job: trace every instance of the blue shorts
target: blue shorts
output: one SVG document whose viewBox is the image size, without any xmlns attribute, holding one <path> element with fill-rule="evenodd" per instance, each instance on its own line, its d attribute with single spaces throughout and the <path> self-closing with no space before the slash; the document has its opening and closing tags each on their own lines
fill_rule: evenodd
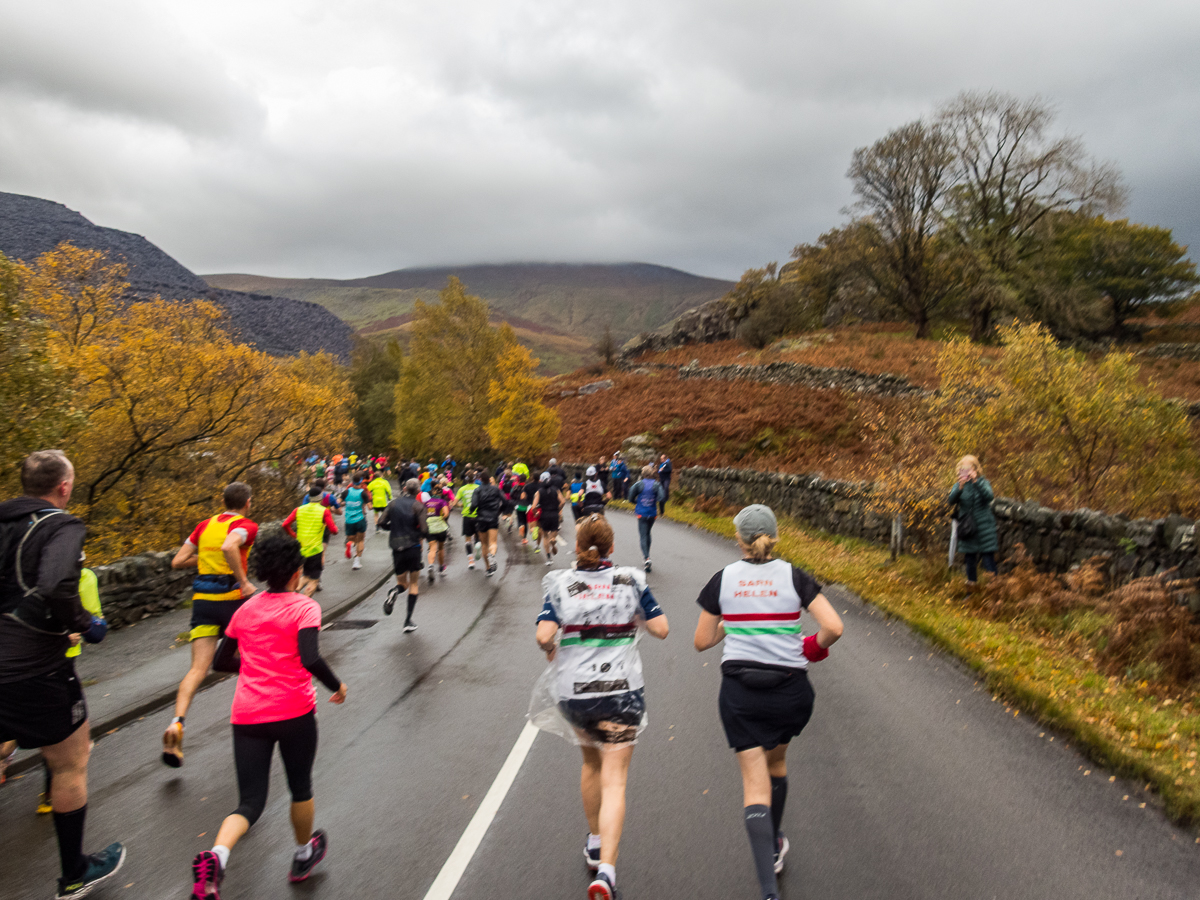
<svg viewBox="0 0 1200 900">
<path fill-rule="evenodd" d="M 348 539 L 359 534 L 365 534 L 367 529 L 367 524 L 365 519 L 358 522 L 344 522 L 344 533 Z"/>
</svg>

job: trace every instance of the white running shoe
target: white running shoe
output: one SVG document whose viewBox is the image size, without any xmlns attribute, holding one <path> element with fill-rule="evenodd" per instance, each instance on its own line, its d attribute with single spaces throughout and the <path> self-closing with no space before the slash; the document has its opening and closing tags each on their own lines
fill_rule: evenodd
<svg viewBox="0 0 1200 900">
<path fill-rule="evenodd" d="M 790 848 L 789 842 L 786 837 L 781 835 L 778 840 L 777 845 L 777 850 L 774 856 L 774 870 L 775 874 L 780 874 L 783 870 L 785 863 L 785 858 Z"/>
<path fill-rule="evenodd" d="M 361 558 L 355 557 L 352 564 L 352 570 L 357 570 L 362 569 Z"/>
<path fill-rule="evenodd" d="M 475 564 L 473 556 L 468 556 L 468 567 L 474 570 Z"/>
</svg>

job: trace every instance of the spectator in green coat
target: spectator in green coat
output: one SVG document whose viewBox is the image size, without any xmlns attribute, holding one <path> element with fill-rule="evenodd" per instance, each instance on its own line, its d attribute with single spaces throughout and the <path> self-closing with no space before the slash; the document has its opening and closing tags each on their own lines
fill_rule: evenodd
<svg viewBox="0 0 1200 900">
<path fill-rule="evenodd" d="M 957 467 L 957 481 L 948 498 L 950 504 L 957 506 L 956 515 L 960 522 L 959 550 L 964 554 L 968 587 L 974 587 L 977 580 L 978 566 L 981 562 L 984 569 L 994 575 L 997 571 L 995 557 L 998 547 L 998 538 L 996 522 L 992 507 L 994 492 L 989 482 L 983 475 L 979 461 L 975 456 L 967 455 L 960 460 Z M 962 536 L 963 520 L 973 519 L 975 526 L 974 533 L 969 536 Z"/>
</svg>

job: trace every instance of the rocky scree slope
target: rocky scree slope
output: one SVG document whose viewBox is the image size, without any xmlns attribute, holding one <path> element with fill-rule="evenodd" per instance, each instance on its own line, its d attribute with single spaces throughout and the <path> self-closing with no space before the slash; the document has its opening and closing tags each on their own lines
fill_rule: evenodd
<svg viewBox="0 0 1200 900">
<path fill-rule="evenodd" d="M 147 299 L 157 294 L 172 300 L 205 299 L 225 308 L 230 330 L 235 338 L 276 356 L 326 350 L 346 362 L 351 350 L 351 328 L 327 310 L 314 303 L 269 295 L 211 288 L 205 281 L 140 235 L 99 226 L 62 204 L 34 197 L 0 192 L 0 251 L 9 258 L 31 263 L 40 255 L 67 241 L 79 247 L 103 251 L 113 260 L 127 263 L 133 301 Z"/>
</svg>

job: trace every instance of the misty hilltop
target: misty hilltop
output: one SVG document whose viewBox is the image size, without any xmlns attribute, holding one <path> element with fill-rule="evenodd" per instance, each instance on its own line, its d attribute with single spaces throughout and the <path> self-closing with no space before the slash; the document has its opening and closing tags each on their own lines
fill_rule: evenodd
<svg viewBox="0 0 1200 900">
<path fill-rule="evenodd" d="M 347 360 L 351 346 L 351 328 L 320 305 L 299 299 L 263 293 L 215 288 L 145 238 L 135 234 L 96 225 L 82 215 L 61 204 L 36 197 L 0 192 L 0 252 L 9 258 L 29 263 L 65 241 L 79 247 L 104 251 L 112 261 L 128 264 L 132 299 L 146 299 L 156 295 L 175 300 L 205 299 L 226 309 L 230 329 L 237 339 L 277 356 L 325 350 Z"/>
<path fill-rule="evenodd" d="M 219 274 L 203 276 L 213 288 L 264 292 L 319 303 L 364 334 L 404 333 L 416 301 L 434 302 L 450 276 L 458 277 L 469 291 L 488 302 L 496 320 L 511 323 L 521 340 L 542 360 L 544 372 L 565 372 L 589 360 L 591 347 L 608 326 L 619 343 L 640 332 L 655 330 L 689 309 L 719 297 L 733 287 L 733 282 L 698 276 L 672 268 L 644 263 L 599 264 L 513 263 L 407 268 L 369 277 L 348 280 L 275 278 L 241 274 Z"/>
</svg>

